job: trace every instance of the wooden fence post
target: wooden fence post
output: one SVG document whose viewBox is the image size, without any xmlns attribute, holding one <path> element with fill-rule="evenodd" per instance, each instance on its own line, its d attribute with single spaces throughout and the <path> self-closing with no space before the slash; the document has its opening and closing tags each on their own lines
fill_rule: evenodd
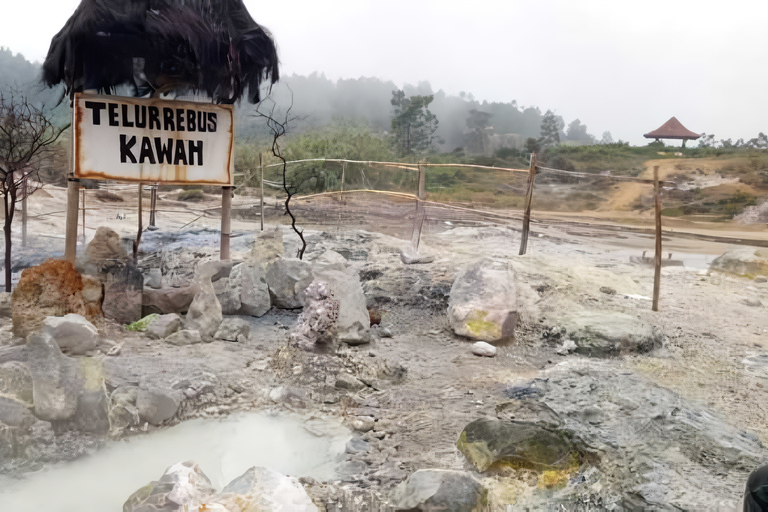
<svg viewBox="0 0 768 512">
<path fill-rule="evenodd" d="M 532 153 L 531 155 L 525 208 L 524 213 L 520 248 L 519 255 L 524 255 L 526 252 L 529 233 L 530 217 L 532 199 L 536 169 L 536 154 Z"/>
<path fill-rule="evenodd" d="M 425 218 L 425 209 L 423 201 L 426 197 L 425 183 L 426 181 L 426 175 L 424 167 L 419 162 L 418 169 L 418 178 L 417 199 L 412 236 L 412 247 L 415 255 L 418 251 L 420 240 L 420 236 L 422 231 Z"/>
<path fill-rule="evenodd" d="M 341 185 L 340 198 L 343 205 L 343 196 L 344 192 L 345 176 L 346 162 L 342 162 L 342 170 Z"/>
<path fill-rule="evenodd" d="M 79 189 L 79 180 L 69 176 L 67 187 L 67 205 L 65 227 L 65 248 L 64 259 L 74 264 L 76 259 L 77 237 L 78 215 Z"/>
<path fill-rule="evenodd" d="M 22 184 L 22 245 L 23 247 L 27 245 L 27 236 L 28 206 L 27 199 L 28 191 L 27 180 L 27 176 L 24 176 Z"/>
<path fill-rule="evenodd" d="M 662 242 L 661 205 L 661 194 L 659 178 L 659 167 L 654 165 L 654 185 L 655 207 L 655 223 L 656 227 L 655 246 L 655 256 L 654 261 L 655 267 L 652 311 L 658 311 L 659 297 L 660 289 Z"/>
<path fill-rule="evenodd" d="M 265 230 L 264 229 L 264 172 L 263 159 L 263 155 L 260 151 L 259 156 L 259 164 L 261 176 L 261 181 L 260 204 L 260 213 L 261 231 Z"/>
<path fill-rule="evenodd" d="M 158 186 L 156 184 L 151 187 L 150 208 L 150 215 L 149 226 L 154 228 L 156 225 L 156 212 L 157 194 L 157 190 Z"/>
<path fill-rule="evenodd" d="M 81 205 L 82 217 L 82 236 L 83 244 L 85 244 L 86 238 L 85 228 L 86 218 L 86 189 L 81 187 L 82 195 Z"/>
<path fill-rule="evenodd" d="M 233 187 L 225 186 L 227 187 L 222 187 L 222 199 L 221 222 L 220 260 L 226 260 L 230 259 L 231 212 L 232 193 Z"/>
<path fill-rule="evenodd" d="M 138 187 L 138 228 L 137 235 L 136 239 L 133 244 L 133 255 L 134 263 L 137 263 L 138 253 L 138 249 L 140 242 L 143 229 L 143 209 L 142 205 L 143 195 L 143 184 L 139 182 Z"/>
</svg>

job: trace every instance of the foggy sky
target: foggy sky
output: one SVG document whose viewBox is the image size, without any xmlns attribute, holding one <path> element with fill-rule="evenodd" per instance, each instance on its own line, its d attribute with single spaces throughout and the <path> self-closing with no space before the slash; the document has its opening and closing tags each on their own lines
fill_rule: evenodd
<svg viewBox="0 0 768 512">
<path fill-rule="evenodd" d="M 374 76 L 400 84 L 429 81 L 435 91 L 442 89 L 448 94 L 471 93 L 479 100 L 516 101 L 521 105 L 553 110 L 568 122 L 578 117 L 599 140 L 603 132 L 637 145 L 649 142 L 641 137 L 674 116 L 694 132 L 714 133 L 717 138 L 748 139 L 768 130 L 768 2 L 757 0 L 712 1 L 548 0 L 458 2 L 442 0 L 334 1 L 288 0 L 273 2 L 244 0 L 255 20 L 272 31 L 278 45 L 284 75 L 319 72 L 332 79 Z M 33 60 L 43 60 L 52 36 L 59 30 L 79 2 L 75 0 L 32 0 L 25 2 L 4 1 L 0 11 L 0 44 Z"/>
</svg>

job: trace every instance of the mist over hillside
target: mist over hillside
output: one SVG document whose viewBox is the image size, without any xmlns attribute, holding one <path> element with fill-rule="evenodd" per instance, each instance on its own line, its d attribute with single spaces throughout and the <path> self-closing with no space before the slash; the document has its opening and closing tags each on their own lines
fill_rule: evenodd
<svg viewBox="0 0 768 512">
<path fill-rule="evenodd" d="M 384 134 L 390 130 L 394 107 L 391 103 L 393 91 L 402 90 L 407 97 L 420 96 L 435 96 L 428 109 L 437 117 L 436 151 L 450 152 L 460 148 L 468 154 L 490 154 L 502 148 L 523 148 L 526 138 L 540 138 L 542 121 L 545 114 L 539 107 L 518 105 L 516 101 L 504 102 L 488 102 L 475 99 L 470 91 L 452 97 L 440 89 L 435 91 L 429 82 L 399 86 L 393 82 L 371 77 L 331 80 L 318 72 L 308 76 L 292 75 L 285 77 L 269 91 L 268 100 L 260 107 L 263 112 L 273 111 L 277 117 L 284 116 L 289 107 L 292 120 L 288 129 L 294 134 L 324 127 L 343 120 L 367 125 L 373 133 Z M 40 65 L 29 61 L 7 48 L 0 48 L 0 85 L 4 88 L 13 87 L 26 92 L 50 105 L 61 97 L 61 89 L 47 89 L 39 82 Z M 238 108 L 238 137 L 243 138 L 260 138 L 269 135 L 263 121 L 253 116 L 254 106 L 241 103 Z M 595 139 L 578 120 L 573 120 L 566 129 L 566 122 L 555 114 L 561 140 L 577 144 L 593 143 Z"/>
</svg>

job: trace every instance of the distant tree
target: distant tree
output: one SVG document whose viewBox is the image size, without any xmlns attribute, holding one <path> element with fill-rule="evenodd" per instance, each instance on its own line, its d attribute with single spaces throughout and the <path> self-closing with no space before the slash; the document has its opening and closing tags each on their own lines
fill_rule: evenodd
<svg viewBox="0 0 768 512">
<path fill-rule="evenodd" d="M 490 121 L 493 114 L 475 109 L 471 109 L 465 123 L 470 130 L 467 136 L 466 149 L 468 153 L 477 154 L 490 154 L 490 131 L 492 128 Z"/>
<path fill-rule="evenodd" d="M 548 147 L 557 145 L 560 141 L 560 137 L 559 133 L 560 129 L 559 120 L 551 110 L 547 110 L 542 120 L 541 127 L 541 133 L 540 142 L 542 147 Z"/>
<path fill-rule="evenodd" d="M 61 128 L 54 125 L 48 112 L 34 104 L 23 94 L 11 90 L 0 92 L 0 193 L 3 197 L 4 207 L 5 263 L 5 290 L 11 292 L 11 261 L 12 247 L 11 230 L 16 204 L 40 187 L 39 170 L 53 154 L 56 141 L 68 126 Z"/>
<path fill-rule="evenodd" d="M 434 95 L 428 95 L 424 96 L 418 95 L 407 97 L 403 90 L 393 90 L 391 104 L 395 107 L 391 125 L 391 135 L 393 145 L 398 155 L 403 156 L 428 152 L 433 149 L 433 143 L 440 140 L 434 135 L 438 127 L 438 121 L 436 117 L 429 109 L 429 104 L 434 100 Z"/>
<path fill-rule="evenodd" d="M 708 134 L 704 133 L 699 140 L 698 148 L 716 147 L 716 143 L 714 134 Z"/>
<path fill-rule="evenodd" d="M 539 139 L 534 138 L 530 137 L 526 139 L 525 148 L 528 153 L 540 153 L 541 149 L 541 145 Z"/>
<path fill-rule="evenodd" d="M 587 132 L 587 126 L 582 124 L 579 119 L 576 119 L 570 123 L 566 132 L 566 140 L 581 142 L 592 142 L 594 138 L 590 136 Z"/>
<path fill-rule="evenodd" d="M 611 131 L 605 131 L 602 136 L 600 143 L 603 144 L 612 144 L 615 142 L 614 141 L 610 132 Z"/>
<path fill-rule="evenodd" d="M 768 149 L 768 135 L 764 134 L 763 132 L 759 132 L 757 137 L 749 140 L 746 145 L 753 148 L 760 149 Z"/>
</svg>

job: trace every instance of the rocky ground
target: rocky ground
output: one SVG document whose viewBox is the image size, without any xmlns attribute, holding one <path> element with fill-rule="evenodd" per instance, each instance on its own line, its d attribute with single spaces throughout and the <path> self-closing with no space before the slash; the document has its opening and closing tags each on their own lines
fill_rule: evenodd
<svg viewBox="0 0 768 512">
<path fill-rule="evenodd" d="M 333 344 L 325 350 L 305 351 L 288 342 L 300 310 L 270 308 L 262 317 L 239 316 L 251 329 L 240 340 L 174 345 L 108 322 L 100 326 L 97 348 L 89 354 L 102 362 L 107 390 L 113 407 L 125 389 L 151 390 L 168 398 L 177 408 L 164 418 L 161 398 L 149 397 L 154 409 L 140 415 L 158 420 L 136 424 L 109 419 L 114 437 L 203 416 L 225 416 L 236 411 L 278 409 L 319 417 L 342 417 L 354 434 L 335 482 L 302 481 L 315 503 L 328 509 L 369 510 L 410 502 L 401 482 L 418 470 L 446 469 L 472 473 L 483 489 L 489 510 L 523 509 L 594 510 L 738 509 L 748 473 L 767 461 L 768 323 L 765 319 L 768 285 L 757 273 L 745 275 L 675 266 L 663 268 L 660 312 L 651 312 L 653 268 L 630 262 L 625 247 L 651 243 L 640 235 L 623 245 L 591 237 L 588 231 L 550 229 L 530 241 L 528 255 L 518 256 L 519 232 L 508 228 L 443 226 L 426 231 L 420 251 L 433 261 L 406 266 L 400 258 L 403 240 L 369 230 L 306 230 L 309 262 L 330 249 L 343 256 L 361 281 L 367 307 L 382 318 L 366 344 Z M 514 340 L 498 343 L 495 357 L 473 355 L 472 341 L 454 334 L 446 314 L 456 274 L 483 256 L 514 269 L 519 321 Z M 481 418 L 568 433 L 568 464 L 497 464 L 483 467 L 456 446 L 466 426 Z M 5 456 L 0 462 L 4 473 L 17 474 L 95 451 L 105 439 L 16 411 L 31 440 L 22 456 Z M 165 260 L 166 278 L 194 280 L 194 266 L 216 256 L 216 231 L 201 229 L 177 231 L 167 228 L 146 234 L 139 265 L 145 272 Z M 37 351 L 13 336 L 9 315 L 3 317 L 0 370 L 17 375 Z M 233 259 L 249 260 L 255 236 L 248 233 L 233 240 Z M 285 254 L 294 254 L 298 240 L 284 228 Z M 41 249 L 21 254 L 29 259 L 46 255 Z M 724 252 L 729 247 L 708 245 L 708 252 Z M 138 408 L 140 399 L 126 398 Z"/>
</svg>

